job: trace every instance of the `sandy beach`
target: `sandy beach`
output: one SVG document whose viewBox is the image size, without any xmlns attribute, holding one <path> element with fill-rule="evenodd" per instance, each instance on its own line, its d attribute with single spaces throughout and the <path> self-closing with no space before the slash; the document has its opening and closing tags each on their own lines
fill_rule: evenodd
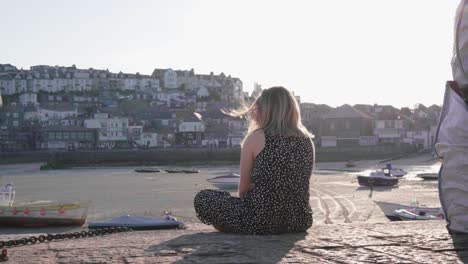
<svg viewBox="0 0 468 264">
<path fill-rule="evenodd" d="M 201 171 L 197 174 L 165 173 L 137 173 L 133 171 L 138 167 L 115 167 L 83 168 L 49 171 L 39 171 L 40 164 L 0 165 L 0 185 L 12 182 L 16 185 L 17 201 L 35 200 L 58 201 L 63 202 L 91 200 L 92 204 L 88 216 L 88 222 L 99 220 L 123 214 L 161 216 L 166 210 L 187 223 L 198 223 L 193 208 L 193 197 L 200 189 L 215 188 L 205 180 L 216 176 L 239 172 L 239 166 L 194 166 Z M 428 154 L 419 156 L 391 161 L 394 166 L 405 170 L 409 173 L 400 181 L 398 186 L 391 188 L 377 187 L 373 188 L 359 187 L 356 177 L 360 174 L 365 175 L 371 171 L 386 166 L 377 160 L 357 161 L 355 168 L 346 168 L 344 162 L 317 163 L 310 185 L 311 203 L 314 213 L 314 224 L 376 223 L 389 221 L 373 201 L 384 201 L 408 204 L 417 202 L 429 206 L 439 206 L 437 182 L 423 181 L 415 176 L 419 173 L 428 172 L 437 172 L 441 163 Z M 16 234 L 20 233 L 69 231 L 70 229 L 1 229 L 0 234 Z M 232 189 L 232 194 L 236 196 L 236 191 Z M 163 169 L 172 167 L 158 167 Z"/>
</svg>

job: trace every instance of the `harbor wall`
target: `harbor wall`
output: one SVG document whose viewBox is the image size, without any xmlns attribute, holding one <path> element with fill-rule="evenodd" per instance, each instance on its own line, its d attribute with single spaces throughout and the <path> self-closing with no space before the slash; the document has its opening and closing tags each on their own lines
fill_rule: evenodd
<svg viewBox="0 0 468 264">
<path fill-rule="evenodd" d="M 0 153 L 0 164 L 26 163 L 37 162 L 50 162 L 57 164 L 68 166 L 88 166 L 111 165 L 209 165 L 239 162 L 240 152 L 240 148 L 214 149 L 210 149 L 188 148 L 189 149 L 165 149 L 131 150 L 93 151 L 46 151 L 30 152 Z M 318 148 L 316 151 L 316 160 L 320 162 L 375 159 L 384 159 L 403 155 L 414 152 L 418 149 L 408 146 L 395 146 L 389 145 L 387 146 L 355 147 L 339 148 Z"/>
</svg>

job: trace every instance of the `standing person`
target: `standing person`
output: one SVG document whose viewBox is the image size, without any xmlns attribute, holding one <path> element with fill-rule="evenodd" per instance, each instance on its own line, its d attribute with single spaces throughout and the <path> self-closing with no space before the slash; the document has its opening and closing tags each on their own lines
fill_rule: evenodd
<svg viewBox="0 0 468 264">
<path fill-rule="evenodd" d="M 295 232 L 305 232 L 312 224 L 312 211 L 309 201 L 309 182 L 314 164 L 314 146 L 311 138 L 313 137 L 301 123 L 300 112 L 298 104 L 292 93 L 283 87 L 273 87 L 263 91 L 260 97 L 248 108 L 230 112 L 234 116 L 250 116 L 250 127 L 242 145 L 240 167 L 239 197 L 233 197 L 227 191 L 211 190 L 202 190 L 194 197 L 194 206 L 198 217 L 203 223 L 213 225 L 218 231 L 250 234 L 271 234 Z"/>
<path fill-rule="evenodd" d="M 441 169 L 439 175 L 439 193 L 441 204 L 445 214 L 448 223 L 447 227 L 450 233 L 468 233 L 468 2 L 464 0 L 459 4 L 456 15 L 455 28 L 454 55 L 452 61 L 452 70 L 454 81 L 448 81 L 444 98 L 443 107 L 436 139 L 435 149 L 437 153 L 443 160 Z"/>
</svg>

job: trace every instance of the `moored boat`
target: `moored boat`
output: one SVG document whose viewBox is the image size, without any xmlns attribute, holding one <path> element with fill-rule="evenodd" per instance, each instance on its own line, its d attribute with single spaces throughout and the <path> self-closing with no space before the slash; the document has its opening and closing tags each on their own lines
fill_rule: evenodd
<svg viewBox="0 0 468 264">
<path fill-rule="evenodd" d="M 115 227 L 127 227 L 133 230 L 151 230 L 166 229 L 170 229 L 185 228 L 184 223 L 179 221 L 174 217 L 167 215 L 163 218 L 141 217 L 135 216 L 125 215 L 106 220 L 90 223 L 88 226 L 89 229 L 93 229 Z"/>
<path fill-rule="evenodd" d="M 183 170 L 169 169 L 164 170 L 168 173 L 184 173 Z"/>
<path fill-rule="evenodd" d="M 399 181 L 398 178 L 389 175 L 383 171 L 374 171 L 376 172 L 371 172 L 369 176 L 358 175 L 358 181 L 359 185 L 366 187 L 381 186 L 392 186 L 397 185 Z"/>
<path fill-rule="evenodd" d="M 392 221 L 398 221 L 402 219 L 399 216 L 395 215 L 395 211 L 403 209 L 404 210 L 410 211 L 414 213 L 419 214 L 420 212 L 424 212 L 426 214 L 436 215 L 440 213 L 441 209 L 436 207 L 428 207 L 416 205 L 408 205 L 386 202 L 378 201 L 374 201 L 379 207 L 387 218 Z"/>
<path fill-rule="evenodd" d="M 141 169 L 136 169 L 133 171 L 140 173 L 157 173 L 162 171 L 161 169 L 155 168 L 145 168 Z"/>
<path fill-rule="evenodd" d="M 423 180 L 427 180 L 429 181 L 434 180 L 438 180 L 439 178 L 439 174 L 437 173 L 419 173 L 421 174 L 417 174 L 416 177 L 422 178 Z"/>
<path fill-rule="evenodd" d="M 199 173 L 201 172 L 197 169 L 190 169 L 188 170 L 182 170 L 182 172 L 187 173 Z"/>
<path fill-rule="evenodd" d="M 391 165 L 393 164 L 388 163 L 385 168 L 382 168 L 383 171 L 388 170 L 390 175 L 394 177 L 402 177 L 406 175 L 407 173 L 406 171 L 400 168 L 396 168 Z"/>
<path fill-rule="evenodd" d="M 402 209 L 394 210 L 394 214 L 398 217 L 403 221 L 420 220 L 443 220 L 444 218 L 442 213 L 433 214 L 435 213 L 433 212 L 419 211 L 416 213 L 414 211 Z"/>
<path fill-rule="evenodd" d="M 23 227 L 37 227 L 60 226 L 81 226 L 86 222 L 88 209 L 90 202 L 82 202 L 62 204 L 58 203 L 24 203 L 18 204 L 14 203 L 14 191 L 13 184 L 0 189 L 1 198 L 0 196 L 0 226 Z"/>
<path fill-rule="evenodd" d="M 356 165 L 354 161 L 351 160 L 349 161 L 344 165 L 348 168 L 352 168 L 357 166 Z"/>
<path fill-rule="evenodd" d="M 237 188 L 240 180 L 240 176 L 236 174 L 232 173 L 231 174 L 222 176 L 218 176 L 210 179 L 207 179 L 207 181 L 216 187 L 220 189 L 232 189 Z"/>
</svg>

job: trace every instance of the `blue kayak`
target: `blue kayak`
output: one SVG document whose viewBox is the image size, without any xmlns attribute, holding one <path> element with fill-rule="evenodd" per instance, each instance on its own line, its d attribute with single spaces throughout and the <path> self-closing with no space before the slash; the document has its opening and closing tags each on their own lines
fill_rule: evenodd
<svg viewBox="0 0 468 264">
<path fill-rule="evenodd" d="M 139 217 L 135 216 L 125 215 L 127 216 L 121 216 L 107 220 L 89 223 L 88 228 L 90 229 L 94 229 L 116 227 L 127 227 L 133 230 L 149 230 L 172 229 L 177 229 L 185 227 L 183 222 L 179 221 L 175 218 L 168 215 L 164 218 Z"/>
</svg>

